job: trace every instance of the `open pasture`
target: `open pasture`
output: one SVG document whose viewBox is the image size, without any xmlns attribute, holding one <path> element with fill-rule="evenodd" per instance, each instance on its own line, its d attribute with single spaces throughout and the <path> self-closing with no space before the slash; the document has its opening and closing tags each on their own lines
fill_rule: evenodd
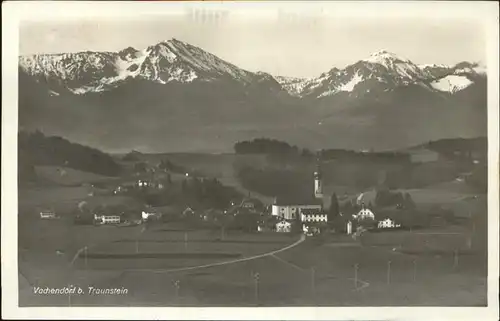
<svg viewBox="0 0 500 321">
<path fill-rule="evenodd" d="M 103 270 L 81 269 L 75 270 L 75 277 L 87 273 L 89 277 L 81 281 L 92 284 L 92 277 L 99 281 L 100 287 L 125 287 L 130 291 L 125 298 L 102 297 L 98 303 L 94 298 L 85 296 L 74 298 L 73 305 L 93 305 L 174 306 L 286 306 L 294 305 L 313 306 L 484 306 L 486 302 L 486 278 L 483 272 L 469 269 L 462 258 L 456 266 L 452 257 L 415 256 L 403 254 L 354 242 L 334 243 L 318 243 L 311 240 L 307 241 L 285 251 L 251 260 L 185 270 L 168 266 L 151 269 L 139 268 L 127 270 Z M 479 265 L 475 256 L 474 263 Z"/>
<path fill-rule="evenodd" d="M 103 181 L 113 179 L 113 177 L 108 177 L 88 172 L 78 170 L 71 168 L 60 166 L 36 166 L 35 169 L 37 176 L 38 177 L 43 180 L 55 183 L 55 184 L 65 186 L 71 186 L 80 185 L 84 183 Z"/>
<path fill-rule="evenodd" d="M 224 233 L 224 235 L 219 231 L 197 230 L 179 230 L 163 228 L 159 225 L 153 229 L 137 231 L 126 237 L 94 246 L 86 252 L 81 252 L 74 264 L 75 268 L 102 269 L 106 270 L 111 269 L 119 270 L 124 269 L 141 269 L 178 268 L 202 265 L 254 256 L 280 249 L 296 241 L 296 237 L 284 234 L 278 234 L 260 235 L 236 232 Z"/>
<path fill-rule="evenodd" d="M 49 186 L 45 187 L 19 188 L 18 195 L 19 217 L 29 216 L 39 218 L 39 210 L 51 209 L 57 212 L 68 212 L 77 207 L 78 203 L 82 201 L 88 199 L 90 190 L 86 187 Z"/>
</svg>

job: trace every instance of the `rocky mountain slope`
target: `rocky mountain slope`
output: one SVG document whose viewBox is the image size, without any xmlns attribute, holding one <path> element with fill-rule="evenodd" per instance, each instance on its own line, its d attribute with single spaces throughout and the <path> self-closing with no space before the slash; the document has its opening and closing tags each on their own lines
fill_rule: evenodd
<svg viewBox="0 0 500 321">
<path fill-rule="evenodd" d="M 310 78 L 306 79 L 285 77 L 276 77 L 277 81 L 292 95 L 302 98 L 306 97 L 321 98 L 347 92 L 355 96 L 365 92 L 369 92 L 374 89 L 389 91 L 401 86 L 418 85 L 433 91 L 454 92 L 465 88 L 473 83 L 473 79 L 485 76 L 485 68 L 475 63 L 462 62 L 454 66 L 436 65 L 417 65 L 407 59 L 398 56 L 388 51 L 383 50 L 373 54 L 366 59 L 361 60 L 343 69 L 334 68 L 316 78 Z"/>
<path fill-rule="evenodd" d="M 252 72 L 240 68 L 188 43 L 173 39 L 139 50 L 130 47 L 118 52 L 88 52 L 27 56 L 19 57 L 19 104 L 20 126 L 27 129 L 39 129 L 48 134 L 59 135 L 78 142 L 112 151 L 126 151 L 132 149 L 148 151 L 228 151 L 236 141 L 266 136 L 313 148 L 332 147 L 355 149 L 389 149 L 402 147 L 440 138 L 485 135 L 486 125 L 486 74 L 480 65 L 464 62 L 453 66 L 431 65 L 418 65 L 387 51 L 380 51 L 343 69 L 333 68 L 317 77 L 308 79 L 273 76 L 264 72 Z"/>
</svg>

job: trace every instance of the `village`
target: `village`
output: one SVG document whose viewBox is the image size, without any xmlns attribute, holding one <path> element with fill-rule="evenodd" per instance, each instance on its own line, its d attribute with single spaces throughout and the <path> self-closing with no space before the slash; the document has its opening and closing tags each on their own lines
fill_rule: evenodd
<svg viewBox="0 0 500 321">
<path fill-rule="evenodd" d="M 326 233 L 346 234 L 355 237 L 368 230 L 379 229 L 389 230 L 393 229 L 410 228 L 392 217 L 374 214 L 371 202 L 365 205 L 362 192 L 354 199 L 350 199 L 341 209 L 336 194 L 329 197 L 324 195 L 321 169 L 319 167 L 311 176 L 311 195 L 300 198 L 276 196 L 271 204 L 266 204 L 250 193 L 233 198 L 226 204 L 217 208 L 202 206 L 192 206 L 188 204 L 182 208 L 178 206 L 154 206 L 151 201 L 143 201 L 143 205 L 132 208 L 117 205 L 107 206 L 99 204 L 90 209 L 88 200 L 94 196 L 97 190 L 93 184 L 89 186 L 93 191 L 88 193 L 88 198 L 78 203 L 74 216 L 74 223 L 78 225 L 115 225 L 119 227 L 133 226 L 143 224 L 181 223 L 200 228 L 214 227 L 230 230 L 242 230 L 250 232 L 301 233 L 310 236 Z M 216 180 L 191 174 L 187 172 L 183 174 L 175 173 L 162 168 L 162 163 L 156 168 L 144 168 L 146 175 L 134 174 L 141 177 L 134 180 L 129 180 L 111 188 L 107 193 L 116 197 L 124 195 L 131 196 L 143 200 L 143 196 L 163 196 L 162 191 L 172 186 L 172 175 L 182 176 L 181 187 L 184 192 L 190 185 L 203 185 L 207 182 L 217 182 Z M 40 219 L 57 219 L 62 217 L 51 210 L 45 209 L 40 212 Z M 401 210 L 407 207 L 415 207 L 411 200 L 401 198 L 401 202 L 397 203 L 397 208 Z"/>
</svg>

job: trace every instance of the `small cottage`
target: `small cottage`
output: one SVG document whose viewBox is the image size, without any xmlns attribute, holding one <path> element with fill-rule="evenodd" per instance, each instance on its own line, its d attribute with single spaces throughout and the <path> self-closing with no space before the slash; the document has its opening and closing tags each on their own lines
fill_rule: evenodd
<svg viewBox="0 0 500 321">
<path fill-rule="evenodd" d="M 370 209 L 366 208 L 364 204 L 362 204 L 362 209 L 356 214 L 352 217 L 359 221 L 361 220 L 368 219 L 375 219 L 375 215 L 374 214 Z"/>
<path fill-rule="evenodd" d="M 55 213 L 52 211 L 44 211 L 40 212 L 40 218 L 43 219 L 55 219 L 56 217 Z"/>
<path fill-rule="evenodd" d="M 276 224 L 276 232 L 282 232 L 287 233 L 291 232 L 292 224 L 289 222 L 285 221 L 281 221 Z"/>
<path fill-rule="evenodd" d="M 395 221 L 391 220 L 390 218 L 386 218 L 385 220 L 379 221 L 377 226 L 379 229 L 388 228 L 396 228 L 401 226 L 400 224 L 396 224 Z"/>
</svg>

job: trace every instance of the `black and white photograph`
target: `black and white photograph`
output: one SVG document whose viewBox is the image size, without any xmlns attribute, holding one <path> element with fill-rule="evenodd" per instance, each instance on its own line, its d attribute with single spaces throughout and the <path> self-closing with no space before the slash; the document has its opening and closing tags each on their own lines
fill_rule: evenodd
<svg viewBox="0 0 500 321">
<path fill-rule="evenodd" d="M 471 308 L 474 313 L 456 313 L 456 320 L 485 313 L 484 321 L 498 311 L 498 5 L 486 2 L 359 3 L 327 2 L 146 2 L 21 3 L 4 7 L 13 11 L 8 57 L 2 59 L 3 94 L 13 99 L 2 103 L 2 142 L 10 144 L 2 152 L 2 270 L 9 268 L 8 280 L 16 290 L 8 293 L 19 309 L 62 308 L 84 309 L 97 308 L 176 308 L 178 312 L 217 307 L 221 318 L 225 308 L 277 309 L 269 318 L 332 318 L 340 315 L 316 312 L 326 308 L 347 308 L 341 315 L 353 319 L 364 307 L 373 309 L 362 318 L 384 318 L 383 309 L 414 308 L 416 312 L 393 312 L 392 318 L 417 318 L 419 308 Z M 124 312 L 123 317 L 141 316 L 141 312 Z M 251 312 L 240 312 L 239 319 L 252 318 Z M 309 313 L 293 312 L 287 308 L 302 308 Z M 186 317 L 201 316 L 201 312 L 187 312 Z"/>
</svg>

